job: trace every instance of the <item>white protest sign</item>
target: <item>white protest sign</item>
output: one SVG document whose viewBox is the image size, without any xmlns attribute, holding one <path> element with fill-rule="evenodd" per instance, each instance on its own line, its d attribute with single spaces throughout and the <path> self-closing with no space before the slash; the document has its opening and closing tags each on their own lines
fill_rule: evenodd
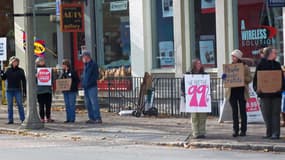
<svg viewBox="0 0 285 160">
<path fill-rule="evenodd" d="M 211 105 L 210 86 L 210 76 L 208 75 L 199 75 L 194 74 L 192 75 L 184 75 L 185 79 L 185 87 L 186 107 L 186 112 L 193 112 L 191 113 L 199 112 L 204 113 L 211 112 Z"/>
<path fill-rule="evenodd" d="M 6 61 L 7 59 L 7 38 L 5 37 L 0 37 L 0 61 Z"/>
<path fill-rule="evenodd" d="M 51 86 L 52 84 L 52 69 L 50 68 L 37 68 L 37 78 L 38 86 Z"/>
<path fill-rule="evenodd" d="M 247 100 L 246 105 L 247 119 L 248 123 L 257 122 L 262 122 L 262 123 L 264 122 L 260 107 L 260 106 L 257 95 L 254 90 L 253 88 L 253 84 L 251 83 L 250 82 L 249 89 L 250 98 Z"/>
</svg>

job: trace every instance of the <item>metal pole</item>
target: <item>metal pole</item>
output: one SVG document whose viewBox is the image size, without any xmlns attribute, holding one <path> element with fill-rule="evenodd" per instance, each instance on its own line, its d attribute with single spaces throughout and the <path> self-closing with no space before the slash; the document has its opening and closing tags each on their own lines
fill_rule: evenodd
<svg viewBox="0 0 285 160">
<path fill-rule="evenodd" d="M 36 80 L 35 76 L 36 70 L 35 72 L 34 55 L 34 32 L 33 23 L 33 18 L 35 13 L 33 9 L 34 5 L 34 0 L 25 0 L 25 1 L 24 5 L 25 13 L 32 13 L 33 11 L 33 17 L 31 16 L 26 16 L 24 17 L 24 21 L 26 36 L 26 42 L 27 44 L 25 53 L 26 57 L 25 58 L 27 66 L 26 70 L 27 80 L 27 116 L 22 126 L 26 129 L 40 129 L 44 127 L 44 125 L 40 120 L 37 109 L 36 98 L 36 89 L 35 91 L 36 85 Z"/>
</svg>

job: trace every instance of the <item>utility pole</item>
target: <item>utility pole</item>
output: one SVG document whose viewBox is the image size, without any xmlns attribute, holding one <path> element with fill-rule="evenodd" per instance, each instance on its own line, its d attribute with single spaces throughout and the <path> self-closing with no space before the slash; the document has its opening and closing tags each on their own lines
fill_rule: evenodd
<svg viewBox="0 0 285 160">
<path fill-rule="evenodd" d="M 35 16 L 34 9 L 34 0 L 24 0 L 24 9 L 25 13 L 24 20 L 24 27 L 26 34 L 26 48 L 25 52 L 26 58 L 25 56 L 26 64 L 27 90 L 27 115 L 22 127 L 26 129 L 40 129 L 44 127 L 44 125 L 40 120 L 37 109 L 36 98 L 36 79 L 35 75 L 36 73 L 35 69 L 34 54 L 34 28 L 35 30 L 33 23 L 33 16 Z"/>
</svg>

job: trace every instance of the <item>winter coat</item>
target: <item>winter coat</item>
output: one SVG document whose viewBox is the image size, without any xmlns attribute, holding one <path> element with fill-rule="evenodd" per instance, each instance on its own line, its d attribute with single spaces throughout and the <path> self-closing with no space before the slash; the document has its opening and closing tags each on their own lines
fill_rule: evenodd
<svg viewBox="0 0 285 160">
<path fill-rule="evenodd" d="M 2 80 L 7 80 L 7 91 L 9 91 L 22 90 L 25 95 L 26 91 L 26 79 L 25 74 L 23 69 L 19 67 L 13 68 L 14 67 L 11 67 L 7 68 L 6 72 L 2 72 L 1 75 Z"/>
<path fill-rule="evenodd" d="M 92 59 L 91 61 L 85 64 L 83 74 L 82 82 L 82 86 L 84 89 L 88 89 L 93 87 L 97 87 L 97 80 L 99 77 L 99 70 L 97 65 Z"/>
</svg>

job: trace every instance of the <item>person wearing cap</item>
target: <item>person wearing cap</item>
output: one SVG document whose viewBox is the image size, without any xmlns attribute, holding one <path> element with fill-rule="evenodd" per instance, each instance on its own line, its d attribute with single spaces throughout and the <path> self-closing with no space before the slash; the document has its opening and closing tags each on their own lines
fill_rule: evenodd
<svg viewBox="0 0 285 160">
<path fill-rule="evenodd" d="M 51 118 L 51 113 L 52 95 L 52 86 L 41 86 L 37 85 L 37 99 L 39 106 L 39 113 L 41 121 L 42 123 L 46 122 L 50 123 L 55 121 L 52 119 Z M 42 57 L 37 57 L 35 61 L 36 68 L 39 68 L 46 67 L 45 59 Z M 36 77 L 38 76 L 37 74 Z"/>
<path fill-rule="evenodd" d="M 92 124 L 102 123 L 101 115 L 100 113 L 100 109 L 98 101 L 98 92 L 97 81 L 99 77 L 99 70 L 97 65 L 95 61 L 93 61 L 91 57 L 90 52 L 86 51 L 85 50 L 82 54 L 82 61 L 84 64 L 84 68 L 82 82 L 82 87 L 84 88 L 84 92 L 85 104 L 87 108 L 88 114 L 88 115 L 89 120 L 85 122 L 87 123 Z"/>
<path fill-rule="evenodd" d="M 247 126 L 246 102 L 246 101 L 249 97 L 249 88 L 248 84 L 252 81 L 252 77 L 248 66 L 242 62 L 242 58 L 243 54 L 241 51 L 236 49 L 237 50 L 235 50 L 231 52 L 232 60 L 232 64 L 236 64 L 240 63 L 244 65 L 244 83 L 245 85 L 241 87 L 237 87 L 227 88 L 226 93 L 226 97 L 229 101 L 231 105 L 232 109 L 233 125 L 233 132 L 232 136 L 234 137 L 241 136 L 246 136 Z M 239 127 L 239 114 L 241 118 L 241 127 Z"/>
<path fill-rule="evenodd" d="M 76 72 L 72 70 L 70 62 L 68 59 L 63 59 L 62 64 L 63 73 L 61 77 L 61 79 L 71 79 L 71 85 L 69 90 L 65 91 L 63 91 L 64 98 L 66 110 L 66 121 L 63 122 L 65 123 L 73 123 L 75 122 L 76 114 L 75 115 L 76 107 L 76 96 L 78 91 L 78 87 L 79 81 L 80 81 Z"/>
<path fill-rule="evenodd" d="M 260 62 L 258 66 L 256 67 L 256 71 L 254 76 L 253 85 L 254 90 L 255 90 L 260 98 L 261 110 L 265 122 L 266 128 L 266 134 L 263 138 L 275 139 L 279 139 L 280 137 L 280 120 L 281 104 L 282 90 L 284 90 L 284 78 L 282 75 L 282 70 L 281 65 L 280 63 L 276 61 L 277 55 L 277 50 L 271 47 L 267 47 L 263 50 L 264 52 L 264 60 Z M 279 91 L 272 93 L 263 93 L 259 90 L 257 86 L 259 79 L 257 79 L 257 72 L 264 70 L 271 70 L 280 71 L 281 77 L 283 78 L 281 86 L 280 91 Z"/>
<path fill-rule="evenodd" d="M 14 123 L 13 112 L 13 101 L 14 97 L 15 97 L 18 108 L 19 115 L 21 123 L 25 120 L 25 116 L 23 104 L 23 95 L 25 98 L 26 94 L 26 79 L 25 74 L 23 69 L 19 67 L 19 62 L 20 62 L 18 58 L 14 56 L 11 56 L 9 60 L 9 66 L 5 72 L 1 70 L 1 76 L 2 80 L 6 80 L 6 84 L 7 84 L 6 88 L 6 92 L 8 104 L 8 124 L 12 124 Z"/>
</svg>

